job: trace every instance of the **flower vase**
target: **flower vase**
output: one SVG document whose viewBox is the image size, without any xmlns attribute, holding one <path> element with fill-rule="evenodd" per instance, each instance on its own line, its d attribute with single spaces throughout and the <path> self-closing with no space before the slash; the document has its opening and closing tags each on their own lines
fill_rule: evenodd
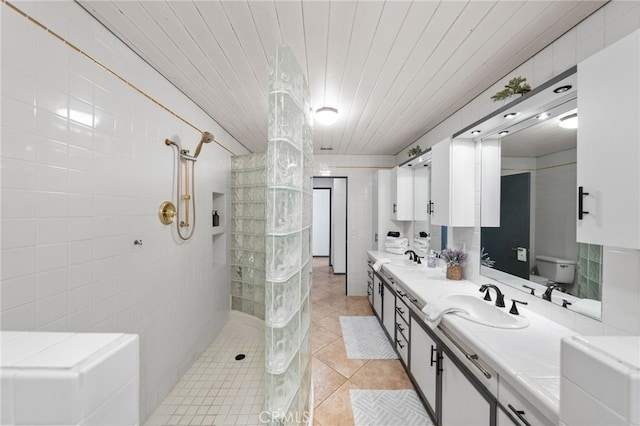
<svg viewBox="0 0 640 426">
<path fill-rule="evenodd" d="M 446 271 L 446 278 L 452 280 L 460 280 L 462 279 L 462 275 L 463 269 L 462 265 L 448 265 Z"/>
</svg>

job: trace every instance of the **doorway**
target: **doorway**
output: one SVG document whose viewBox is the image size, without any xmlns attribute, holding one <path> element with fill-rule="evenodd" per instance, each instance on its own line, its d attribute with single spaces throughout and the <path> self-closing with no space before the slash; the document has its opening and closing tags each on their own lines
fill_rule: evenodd
<svg viewBox="0 0 640 426">
<path fill-rule="evenodd" d="M 348 181 L 347 177 L 313 177 L 313 257 L 323 256 L 321 249 L 326 248 L 328 238 L 329 264 L 334 275 L 345 275 L 345 295 L 347 290 L 346 284 L 347 266 L 347 215 Z M 327 221 L 329 228 L 326 232 Z M 327 211 L 327 198 L 329 206 Z"/>
</svg>

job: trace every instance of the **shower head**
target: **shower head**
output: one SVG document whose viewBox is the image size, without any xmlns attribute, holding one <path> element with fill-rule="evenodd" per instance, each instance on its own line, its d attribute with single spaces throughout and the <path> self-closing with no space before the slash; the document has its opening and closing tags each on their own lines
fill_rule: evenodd
<svg viewBox="0 0 640 426">
<path fill-rule="evenodd" d="M 214 141 L 214 135 L 206 131 L 202 133 L 201 139 L 197 146 L 194 155 L 195 159 L 199 156 L 203 143 L 209 143 L 213 141 Z"/>
</svg>

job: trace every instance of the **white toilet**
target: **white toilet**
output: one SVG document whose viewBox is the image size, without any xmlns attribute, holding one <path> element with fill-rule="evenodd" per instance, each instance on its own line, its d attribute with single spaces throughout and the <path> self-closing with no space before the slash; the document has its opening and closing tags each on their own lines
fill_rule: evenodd
<svg viewBox="0 0 640 426">
<path fill-rule="evenodd" d="M 574 282 L 575 270 L 575 261 L 542 255 L 535 255 L 539 276 L 531 275 L 530 279 L 535 282 L 541 284 L 546 285 L 551 282 L 561 284 L 571 284 Z"/>
</svg>

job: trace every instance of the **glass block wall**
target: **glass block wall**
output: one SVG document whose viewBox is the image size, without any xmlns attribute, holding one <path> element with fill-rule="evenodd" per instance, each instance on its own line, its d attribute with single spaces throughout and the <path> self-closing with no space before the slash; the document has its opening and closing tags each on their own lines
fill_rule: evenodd
<svg viewBox="0 0 640 426">
<path fill-rule="evenodd" d="M 261 319 L 265 320 L 265 271 L 266 267 L 265 246 L 266 216 L 266 157 L 264 153 L 260 153 L 233 157 L 231 176 L 232 194 L 231 205 L 232 210 L 231 227 L 231 309 L 255 316 Z"/>
<path fill-rule="evenodd" d="M 577 271 L 579 290 L 579 297 L 583 298 L 587 298 L 595 300 L 601 300 L 601 284 L 602 262 L 602 246 L 583 243 L 579 243 L 579 249 Z"/>
<path fill-rule="evenodd" d="M 271 59 L 267 167 L 267 188 L 265 322 L 266 329 L 265 348 L 266 375 L 265 380 L 265 411 L 271 414 L 271 424 L 299 424 L 307 420 L 311 379 L 310 346 L 310 331 L 311 315 L 310 290 L 312 282 L 311 240 L 312 160 L 313 147 L 310 120 L 309 90 L 303 74 L 289 48 L 281 45 L 275 51 Z"/>
</svg>

